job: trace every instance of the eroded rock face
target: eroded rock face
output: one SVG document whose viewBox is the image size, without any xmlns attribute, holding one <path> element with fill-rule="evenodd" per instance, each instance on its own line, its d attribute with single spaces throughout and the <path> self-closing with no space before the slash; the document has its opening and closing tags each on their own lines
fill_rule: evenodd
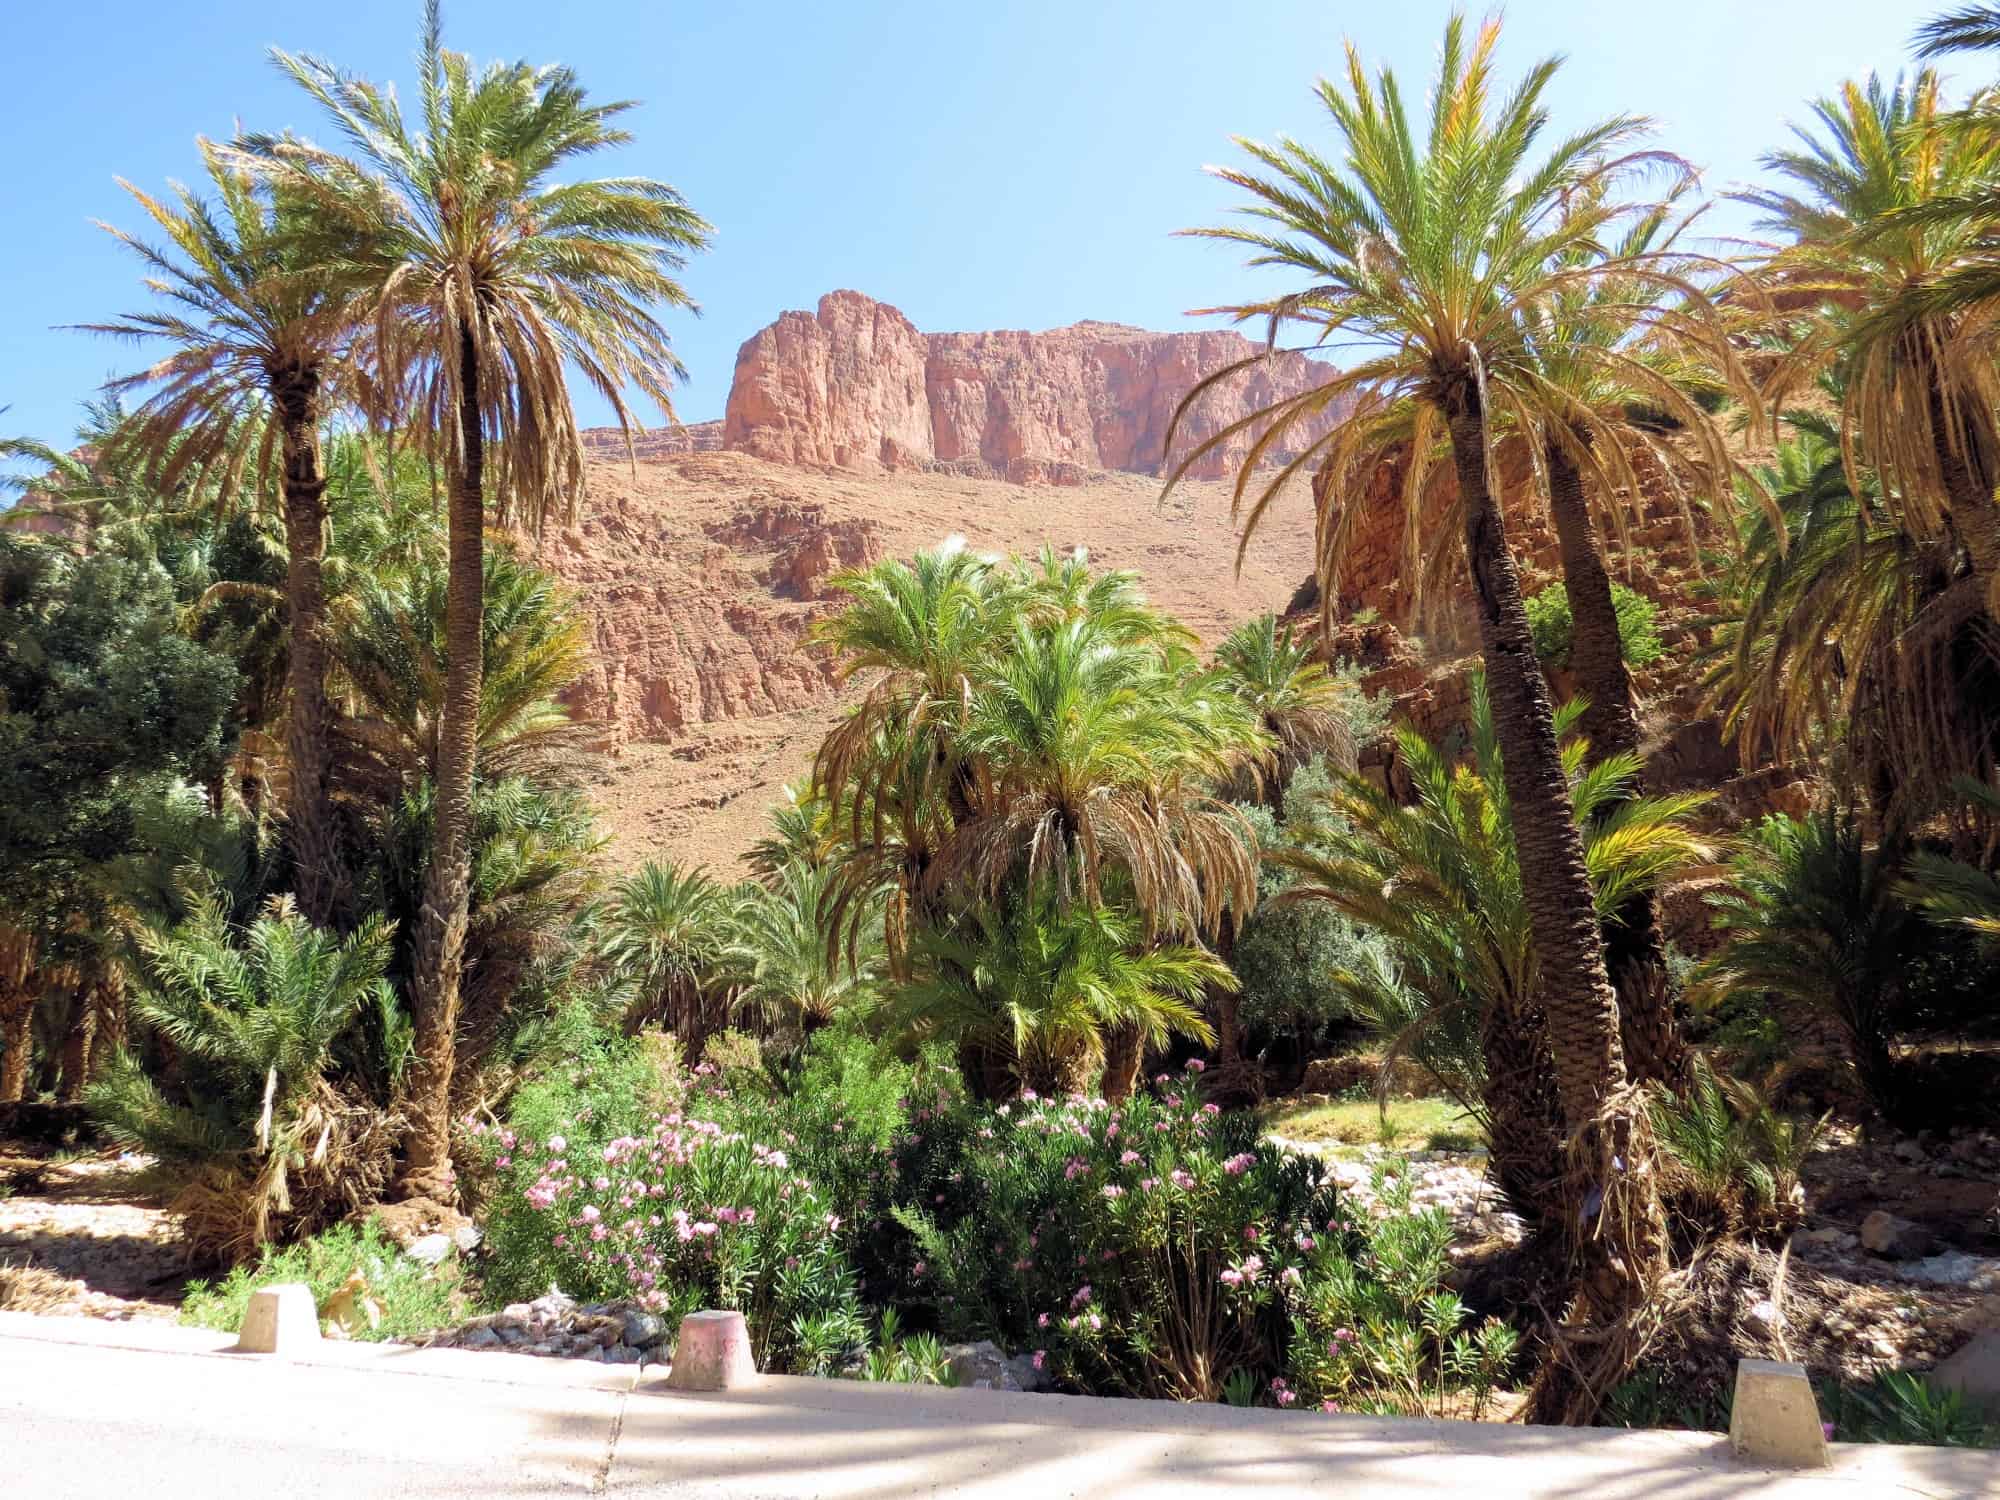
<svg viewBox="0 0 2000 1500">
<path fill-rule="evenodd" d="M 1079 484 L 1091 469 L 1160 474 L 1170 465 L 1165 442 L 1176 407 L 1202 379 L 1256 353 L 1256 346 L 1234 332 L 1153 333 L 1114 324 L 1086 322 L 1046 332 L 920 333 L 898 310 L 853 291 L 836 291 L 821 299 L 816 314 L 788 312 L 741 346 L 724 425 L 724 446 L 776 461 L 868 472 L 942 464 L 1029 483 Z M 1326 380 L 1326 367 L 1300 354 L 1277 356 L 1206 394 L 1176 434 L 1175 462 L 1213 433 L 1273 401 L 1311 389 Z M 1234 473 L 1256 436 L 1247 430 L 1203 457 L 1190 473 L 1211 478 Z"/>
<path fill-rule="evenodd" d="M 934 456 L 926 381 L 927 344 L 924 336 L 897 310 L 854 292 L 838 291 L 821 298 L 816 315 L 789 311 L 741 346 L 724 422 L 725 447 L 778 462 L 871 471 L 909 466 Z"/>
</svg>

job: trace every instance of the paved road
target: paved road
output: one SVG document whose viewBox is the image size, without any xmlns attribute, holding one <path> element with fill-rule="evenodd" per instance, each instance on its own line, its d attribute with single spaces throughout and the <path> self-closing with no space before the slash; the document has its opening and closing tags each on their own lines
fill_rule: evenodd
<svg viewBox="0 0 2000 1500">
<path fill-rule="evenodd" d="M 1739 1468 L 1716 1441 L 1687 1434 L 1584 1432 L 1416 1422 L 785 1380 L 727 1397 L 669 1396 L 631 1369 L 460 1352 L 331 1345 L 305 1363 L 225 1353 L 228 1341 L 194 1331 L 0 1314 L 0 1496 L 30 1500 L 228 1500 L 232 1497 L 397 1497 L 402 1500 L 602 1493 L 744 1500 L 951 1495 L 1043 1500 L 1074 1496 L 1188 1500 L 1325 1496 L 1354 1500 L 1588 1496 L 1595 1500 L 1961 1500 L 2000 1495 L 2000 1455 L 1939 1450 L 1841 1447 L 1835 1470 L 1806 1477 Z"/>
</svg>

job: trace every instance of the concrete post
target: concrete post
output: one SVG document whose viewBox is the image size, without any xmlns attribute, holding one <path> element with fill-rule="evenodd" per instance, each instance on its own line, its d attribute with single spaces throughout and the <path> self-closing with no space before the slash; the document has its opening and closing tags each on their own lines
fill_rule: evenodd
<svg viewBox="0 0 2000 1500">
<path fill-rule="evenodd" d="M 253 1293 L 240 1329 L 236 1352 L 292 1355 L 304 1352 L 321 1341 L 316 1305 L 309 1287 L 301 1282 L 268 1286 Z"/>
<path fill-rule="evenodd" d="M 1798 1468 L 1826 1467 L 1830 1461 L 1825 1434 L 1809 1380 L 1803 1365 L 1747 1358 L 1740 1360 L 1731 1412 L 1730 1441 L 1737 1458 L 1767 1466 Z"/>
<path fill-rule="evenodd" d="M 758 1379 L 743 1314 L 732 1311 L 698 1311 L 683 1318 L 666 1385 L 668 1389 L 686 1391 L 724 1391 L 754 1384 Z"/>
</svg>

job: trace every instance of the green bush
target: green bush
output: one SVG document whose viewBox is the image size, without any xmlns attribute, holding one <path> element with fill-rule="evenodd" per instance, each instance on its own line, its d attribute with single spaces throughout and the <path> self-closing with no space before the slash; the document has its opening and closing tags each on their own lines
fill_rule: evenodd
<svg viewBox="0 0 2000 1500">
<path fill-rule="evenodd" d="M 194 1281 L 188 1287 L 179 1317 L 183 1324 L 229 1332 L 239 1329 L 252 1293 L 267 1285 L 302 1282 L 311 1289 L 316 1305 L 322 1305 L 358 1271 L 365 1282 L 365 1295 L 381 1307 L 379 1325 L 358 1327 L 352 1336 L 364 1340 L 412 1339 L 449 1324 L 464 1314 L 462 1275 L 456 1255 L 431 1268 L 406 1256 L 373 1223 L 361 1229 L 346 1224 L 281 1249 L 267 1250 L 257 1262 L 237 1266 L 220 1282 Z"/>
<path fill-rule="evenodd" d="M 1393 1410 L 1423 1409 L 1438 1390 L 1491 1378 L 1512 1353 L 1508 1336 L 1490 1329 L 1468 1336 L 1464 1309 L 1441 1290 L 1450 1225 L 1442 1211 L 1410 1212 L 1406 1188 L 1388 1220 L 1365 1228 L 1348 1218 L 1319 1162 L 1264 1146 L 1254 1118 L 1198 1103 L 1193 1076 L 1164 1077 L 1117 1109 L 1100 1100 L 1022 1101 L 919 1123 L 894 1160 L 899 1221 L 909 1232 L 908 1295 L 929 1299 L 948 1330 L 1028 1349 L 1061 1385 L 1098 1394 L 1212 1400 L 1264 1390 L 1273 1405 L 1364 1400 Z"/>
<path fill-rule="evenodd" d="M 1525 603 L 1536 653 L 1545 662 L 1559 668 L 1567 666 L 1573 635 L 1573 619 L 1565 585 L 1557 583 L 1530 597 Z M 1647 666 L 1664 654 L 1664 646 L 1657 632 L 1655 603 L 1624 585 L 1614 582 L 1611 587 L 1623 659 L 1630 666 Z"/>
<path fill-rule="evenodd" d="M 1906 1371 L 1884 1370 L 1864 1387 L 1822 1387 L 1819 1402 L 1837 1441 L 1848 1442 L 1986 1448 L 2000 1446 L 2000 1431 L 1967 1401 L 1963 1392 L 1934 1385 L 1924 1376 Z"/>
</svg>

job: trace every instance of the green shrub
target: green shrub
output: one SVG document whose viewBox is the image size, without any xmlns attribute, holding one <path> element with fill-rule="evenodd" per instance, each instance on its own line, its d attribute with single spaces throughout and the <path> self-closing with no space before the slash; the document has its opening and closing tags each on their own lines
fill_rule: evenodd
<svg viewBox="0 0 2000 1500">
<path fill-rule="evenodd" d="M 1665 653 L 1656 625 L 1657 608 L 1652 600 L 1615 581 L 1611 586 L 1623 660 L 1630 666 L 1647 666 Z M 1559 668 L 1567 666 L 1573 635 L 1573 618 L 1565 586 L 1559 582 L 1530 597 L 1525 603 L 1536 653 L 1545 662 Z"/>
<path fill-rule="evenodd" d="M 900 1223 L 910 1232 L 908 1294 L 928 1298 L 949 1331 L 992 1336 L 1011 1347 L 1028 1348 L 1060 1384 L 1098 1394 L 1213 1400 L 1261 1388 L 1277 1406 L 1365 1399 L 1395 1409 L 1421 1409 L 1442 1387 L 1462 1385 L 1512 1348 L 1502 1333 L 1464 1334 L 1465 1311 L 1441 1292 L 1450 1224 L 1443 1211 L 1409 1212 L 1407 1189 L 1387 1222 L 1363 1227 L 1348 1219 L 1318 1161 L 1277 1151 L 1260 1142 L 1256 1119 L 1198 1103 L 1194 1078 L 1161 1076 L 1155 1089 L 1113 1109 L 1100 1100 L 1037 1100 L 922 1122 L 894 1159 Z"/>
<path fill-rule="evenodd" d="M 381 1307 L 379 1325 L 355 1329 L 354 1337 L 364 1340 L 412 1339 L 454 1322 L 465 1313 L 462 1274 L 456 1255 L 431 1268 L 408 1257 L 372 1223 L 361 1229 L 345 1224 L 281 1249 L 267 1250 L 257 1262 L 237 1266 L 220 1282 L 194 1281 L 188 1287 L 179 1318 L 183 1324 L 228 1332 L 239 1329 L 252 1293 L 267 1285 L 302 1282 L 311 1289 L 316 1305 L 322 1305 L 358 1271 L 365 1282 L 365 1295 Z"/>
<path fill-rule="evenodd" d="M 554 1284 L 586 1300 L 633 1299 L 673 1321 L 701 1307 L 744 1311 L 759 1366 L 771 1370 L 826 1374 L 867 1345 L 850 1251 L 854 1229 L 790 1156 L 797 1146 L 771 1096 L 760 1089 L 730 1090 L 706 1063 L 685 1103 L 660 1109 L 657 1067 L 638 1047 L 607 1039 L 598 1054 L 570 1073 L 523 1090 L 511 1122 L 500 1128 L 476 1127 L 492 1184 L 486 1228 L 495 1259 L 487 1290 L 499 1299 L 527 1298 Z"/>
</svg>

